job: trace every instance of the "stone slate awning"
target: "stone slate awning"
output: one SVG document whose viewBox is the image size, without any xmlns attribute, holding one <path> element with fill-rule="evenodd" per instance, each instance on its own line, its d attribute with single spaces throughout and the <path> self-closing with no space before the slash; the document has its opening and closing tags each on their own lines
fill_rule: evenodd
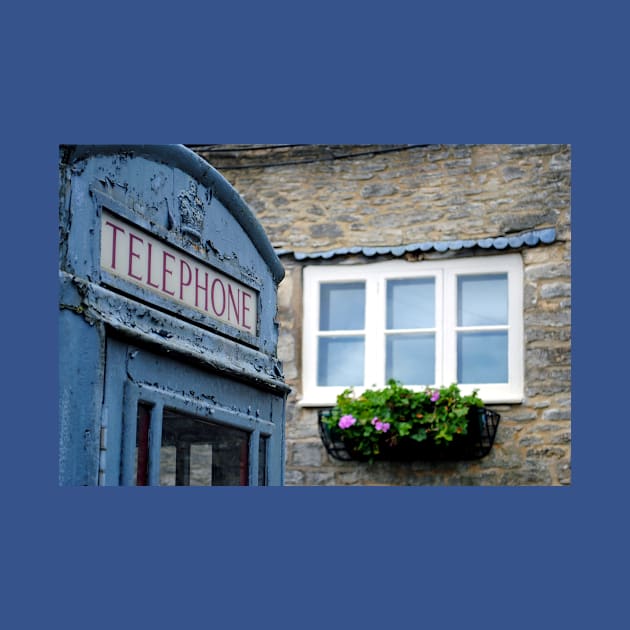
<svg viewBox="0 0 630 630">
<path fill-rule="evenodd" d="M 556 238 L 556 228 L 546 228 L 533 230 L 514 235 L 461 240 L 433 241 L 395 246 L 355 246 L 315 252 L 300 252 L 288 249 L 276 249 L 277 256 L 292 255 L 296 260 L 329 259 L 337 256 L 359 254 L 369 257 L 377 255 L 390 255 L 398 257 L 411 252 L 427 252 L 431 251 L 442 252 L 476 248 L 503 250 L 509 248 L 519 248 L 525 246 L 535 246 L 539 244 L 548 244 L 554 242 Z"/>
</svg>

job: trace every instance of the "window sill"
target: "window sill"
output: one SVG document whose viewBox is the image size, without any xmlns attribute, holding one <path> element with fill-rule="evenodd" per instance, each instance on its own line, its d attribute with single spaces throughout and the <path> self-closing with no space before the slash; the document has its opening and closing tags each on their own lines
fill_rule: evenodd
<svg viewBox="0 0 630 630">
<path fill-rule="evenodd" d="M 525 401 L 523 395 L 516 394 L 505 396 L 489 396 L 485 397 L 480 393 L 479 395 L 482 399 L 485 405 L 504 405 L 521 404 Z M 297 406 L 301 408 L 333 408 L 336 404 L 336 397 L 332 398 L 325 398 L 305 397 L 297 401 Z M 357 394 L 361 394 L 361 390 L 357 389 Z"/>
</svg>

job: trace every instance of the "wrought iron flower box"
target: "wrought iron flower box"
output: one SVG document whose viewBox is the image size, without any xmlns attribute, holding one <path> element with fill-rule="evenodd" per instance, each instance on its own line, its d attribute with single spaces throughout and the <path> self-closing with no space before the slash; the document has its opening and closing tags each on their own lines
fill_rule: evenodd
<svg viewBox="0 0 630 630">
<path fill-rule="evenodd" d="M 343 430 L 335 426 L 330 427 L 322 420 L 330 415 L 330 410 L 320 410 L 318 420 L 320 436 L 327 451 L 333 458 L 342 461 L 367 461 L 371 460 L 392 461 L 450 461 L 473 460 L 485 457 L 492 448 L 500 418 L 498 413 L 484 407 L 471 407 L 468 416 L 467 434 L 456 435 L 450 443 L 438 444 L 429 439 L 420 442 L 406 437 L 392 439 L 385 436 L 379 445 L 379 453 L 371 456 L 360 452 L 356 446 L 356 442 L 343 434 Z"/>
</svg>

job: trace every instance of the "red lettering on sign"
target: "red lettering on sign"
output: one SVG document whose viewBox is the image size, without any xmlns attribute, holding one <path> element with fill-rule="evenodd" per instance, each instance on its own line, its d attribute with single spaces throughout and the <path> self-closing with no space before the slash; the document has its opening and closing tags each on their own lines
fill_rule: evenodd
<svg viewBox="0 0 630 630">
<path fill-rule="evenodd" d="M 211 298 L 212 308 L 215 314 L 219 317 L 221 317 L 225 311 L 226 303 L 225 289 L 220 279 L 216 278 L 212 283 L 211 288 Z M 217 309 L 215 297 L 216 292 L 215 290 L 218 283 L 221 293 L 221 309 L 220 311 Z"/>
<path fill-rule="evenodd" d="M 230 306 L 231 304 L 236 316 L 236 324 L 240 323 L 239 320 L 239 311 L 238 298 L 240 293 L 240 289 L 237 289 L 237 297 L 235 298 L 232 290 L 232 286 L 228 284 L 228 321 L 231 321 L 231 316 L 230 318 L 231 312 Z"/>
<path fill-rule="evenodd" d="M 185 286 L 190 286 L 192 279 L 192 272 L 190 267 L 185 260 L 181 259 L 180 264 L 180 289 L 179 296 L 180 300 L 183 300 L 183 290 Z M 188 272 L 188 277 L 187 281 L 184 281 L 184 268 L 185 266 Z M 206 299 L 207 302 L 207 296 Z"/>
<path fill-rule="evenodd" d="M 128 275 L 133 278 L 137 280 L 142 280 L 142 276 L 135 275 L 133 272 L 133 258 L 140 258 L 140 254 L 134 252 L 133 245 L 135 240 L 144 243 L 144 240 L 131 232 L 129 234 L 129 254 Z"/>
<path fill-rule="evenodd" d="M 199 268 L 196 267 L 195 270 L 195 306 L 199 308 L 199 302 L 198 297 L 199 289 L 202 289 L 205 293 L 205 301 L 204 310 L 208 312 L 208 272 L 204 272 L 205 280 L 205 285 L 199 285 Z"/>
<path fill-rule="evenodd" d="M 162 285 L 162 291 L 171 295 L 175 295 L 175 291 L 171 291 L 166 288 L 166 275 L 172 275 L 172 269 L 167 269 L 167 257 L 174 261 L 175 260 L 175 256 L 165 251 L 163 253 L 163 262 Z"/>
<path fill-rule="evenodd" d="M 241 293 L 242 297 L 241 307 L 242 311 L 242 325 L 246 328 L 251 329 L 251 326 L 246 323 L 247 318 L 246 313 L 251 310 L 246 304 L 246 297 L 248 302 L 252 295 L 244 291 Z"/>
<path fill-rule="evenodd" d="M 159 284 L 153 284 L 151 281 L 152 256 L 152 245 L 149 241 L 147 244 L 148 250 L 147 274 L 147 284 L 152 287 L 159 288 Z"/>
<path fill-rule="evenodd" d="M 191 309 L 196 308 L 205 315 L 249 333 L 256 331 L 258 320 L 258 297 L 255 291 L 192 256 L 187 255 L 136 226 L 115 219 L 104 210 L 101 216 L 101 264 L 103 269 L 118 277 L 137 284 L 165 298 L 170 297 Z"/>
<path fill-rule="evenodd" d="M 112 260 L 111 265 L 112 269 L 116 269 L 116 255 L 117 235 L 117 231 L 125 232 L 124 229 L 106 220 L 105 224 L 111 226 L 113 229 L 112 252 Z"/>
</svg>

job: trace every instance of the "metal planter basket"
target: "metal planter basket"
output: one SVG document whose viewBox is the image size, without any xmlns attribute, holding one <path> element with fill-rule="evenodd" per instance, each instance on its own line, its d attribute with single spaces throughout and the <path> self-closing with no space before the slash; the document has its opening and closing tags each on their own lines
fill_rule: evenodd
<svg viewBox="0 0 630 630">
<path fill-rule="evenodd" d="M 500 418 L 498 413 L 484 407 L 471 407 L 468 417 L 468 430 L 466 434 L 455 436 L 452 442 L 445 444 L 435 444 L 432 440 L 416 441 L 409 438 L 400 438 L 394 443 L 384 438 L 378 454 L 371 457 L 358 451 L 352 440 L 345 437 L 342 430 L 334 426 L 330 428 L 322 419 L 330 415 L 330 410 L 320 410 L 318 416 L 319 433 L 327 452 L 335 459 L 342 461 L 363 461 L 374 460 L 397 461 L 450 461 L 473 460 L 485 457 L 490 451 L 494 442 Z"/>
</svg>

